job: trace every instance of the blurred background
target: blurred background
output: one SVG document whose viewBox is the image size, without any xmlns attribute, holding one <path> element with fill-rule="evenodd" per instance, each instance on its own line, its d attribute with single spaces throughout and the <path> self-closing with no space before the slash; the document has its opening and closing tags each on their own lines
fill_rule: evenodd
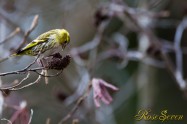
<svg viewBox="0 0 187 124">
<path fill-rule="evenodd" d="M 26 124 L 30 114 L 30 109 L 34 111 L 31 124 L 56 124 L 71 111 L 77 100 L 84 92 L 89 82 L 93 78 L 100 78 L 118 87 L 119 91 L 115 92 L 111 92 L 113 99 L 112 104 L 108 105 L 102 104 L 100 108 L 96 108 L 93 101 L 93 95 L 91 92 L 84 102 L 66 123 L 71 124 L 73 119 L 78 119 L 78 124 L 159 124 L 163 123 L 168 124 L 187 124 L 187 99 L 185 87 L 181 85 L 180 81 L 184 81 L 184 86 L 187 73 L 186 65 L 187 43 L 186 30 L 187 0 L 119 0 L 76 0 L 72 1 L 62 0 L 31 0 L 27 1 L 19 0 L 0 0 L 0 42 L 7 38 L 8 35 L 18 27 L 20 28 L 20 32 L 16 34 L 13 38 L 7 40 L 6 43 L 0 44 L 0 57 L 3 58 L 9 56 L 12 50 L 17 48 L 31 25 L 35 15 L 39 15 L 38 24 L 28 37 L 26 42 L 29 42 L 40 34 L 49 30 L 57 28 L 64 28 L 69 31 L 71 38 L 71 43 L 61 55 L 71 54 L 72 58 L 70 65 L 66 68 L 60 76 L 49 78 L 49 84 L 46 85 L 44 79 L 34 85 L 21 90 L 12 92 L 8 95 L 3 97 L 4 100 L 1 109 L 1 118 L 3 118 L 15 120 L 14 124 Z M 137 121 L 135 118 L 139 110 L 151 110 L 151 114 L 160 114 L 161 111 L 167 110 L 169 115 L 184 115 L 183 120 L 177 121 L 170 120 L 162 122 L 158 120 L 154 121 Z M 0 73 L 22 69 L 35 59 L 32 57 L 24 56 L 10 59 L 0 64 Z M 10 84 L 14 81 L 23 79 L 26 75 L 11 75 L 1 77 L 3 86 Z M 20 103 L 26 106 L 24 112 L 18 116 L 14 117 L 16 111 L 15 106 L 20 106 Z M 167 63 L 162 54 L 166 54 L 173 66 L 173 70 L 168 69 Z M 29 79 L 23 83 L 29 83 L 35 80 L 38 75 L 33 73 Z M 181 44 L 177 54 L 176 51 L 177 42 Z M 181 72 L 179 78 L 175 74 L 175 70 Z M 49 73 L 53 74 L 56 72 L 51 70 Z M 8 122 L 1 120 L 2 124 Z"/>
</svg>

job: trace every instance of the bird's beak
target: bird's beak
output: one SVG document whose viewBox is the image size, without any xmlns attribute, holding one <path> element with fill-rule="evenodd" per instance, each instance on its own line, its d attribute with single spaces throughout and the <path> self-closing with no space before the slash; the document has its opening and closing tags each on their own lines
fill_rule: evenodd
<svg viewBox="0 0 187 124">
<path fill-rule="evenodd" d="M 63 43 L 62 46 L 62 50 L 64 50 L 67 44 L 68 43 Z"/>
</svg>

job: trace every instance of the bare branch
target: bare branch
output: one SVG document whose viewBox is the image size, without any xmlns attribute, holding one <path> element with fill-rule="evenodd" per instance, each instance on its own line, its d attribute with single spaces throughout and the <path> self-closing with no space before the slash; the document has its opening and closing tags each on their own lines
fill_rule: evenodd
<svg viewBox="0 0 187 124">
<path fill-rule="evenodd" d="M 60 121 L 58 124 L 62 124 L 66 122 L 68 119 L 72 117 L 75 112 L 76 112 L 79 107 L 88 96 L 92 87 L 92 84 L 90 80 L 90 83 L 89 83 L 87 88 L 86 88 L 85 92 L 77 101 L 75 105 L 69 113 L 61 120 Z"/>
<path fill-rule="evenodd" d="M 46 123 L 46 124 L 50 124 L 51 119 L 49 118 L 47 118 Z"/>
<path fill-rule="evenodd" d="M 12 91 L 15 91 L 23 89 L 35 84 L 39 82 L 40 81 L 42 76 L 40 74 L 37 79 L 35 81 L 21 87 L 17 88 L 12 88 L 8 90 Z"/>
<path fill-rule="evenodd" d="M 38 20 L 39 16 L 37 15 L 36 14 L 33 20 L 29 30 L 25 33 L 24 37 L 21 43 L 16 50 L 16 51 L 21 49 L 26 42 L 27 38 L 33 30 L 34 30 L 38 23 Z"/>
<path fill-rule="evenodd" d="M 9 122 L 8 123 L 8 124 L 12 124 L 13 123 L 9 120 L 5 118 L 2 118 L 1 120 Z"/>
<path fill-rule="evenodd" d="M 42 76 L 43 77 L 55 77 L 60 75 L 63 71 L 63 70 L 58 71 L 56 74 L 50 75 L 46 75 L 45 73 L 45 75 L 38 72 L 34 70 L 32 71 L 37 73 L 37 74 Z M 44 68 L 43 70 L 45 70 Z"/>
<path fill-rule="evenodd" d="M 23 69 L 15 71 L 8 72 L 4 73 L 0 73 L 0 76 L 4 76 L 12 74 L 22 74 L 23 73 L 24 74 L 29 71 L 34 71 L 43 69 L 43 66 L 42 68 L 28 69 L 34 64 L 35 64 L 40 55 L 41 54 L 39 54 L 36 59 Z"/>
<path fill-rule="evenodd" d="M 136 21 L 140 19 L 136 16 L 132 16 L 134 15 L 134 11 L 129 10 L 129 8 L 127 8 L 126 7 L 125 12 L 134 24 L 136 24 L 137 28 L 138 28 L 137 32 L 140 31 L 140 33 L 144 33 L 145 34 L 149 37 L 149 40 L 156 48 L 160 49 L 161 53 L 161 57 L 164 62 L 166 66 L 166 67 L 175 79 L 181 90 L 184 90 L 186 87 L 186 83 L 184 79 L 183 80 L 183 75 L 181 74 L 182 68 L 182 53 L 180 48 L 180 44 L 182 35 L 182 33 L 187 24 L 185 20 L 185 25 L 183 21 L 181 25 L 183 25 L 184 27 L 180 26 L 178 30 L 179 30 L 178 34 L 176 34 L 175 41 L 175 49 L 177 49 L 176 54 L 176 60 L 178 64 L 177 65 L 177 71 L 171 60 L 163 50 L 162 52 L 162 44 L 160 40 L 155 36 L 151 29 L 142 26 Z M 147 16 L 149 16 L 148 14 Z M 181 71 L 178 71 L 179 70 Z"/>
<path fill-rule="evenodd" d="M 53 58 L 48 60 L 46 63 L 45 67 L 41 67 L 35 68 L 30 69 L 30 68 L 37 60 L 40 54 L 38 54 L 37 58 L 27 66 L 23 69 L 15 71 L 3 73 L 0 74 L 0 76 L 4 76 L 14 74 L 23 74 L 27 73 L 27 76 L 21 80 L 21 81 L 17 83 L 12 85 L 13 86 L 4 87 L 0 87 L 0 90 L 4 91 L 5 90 L 9 90 L 9 91 L 13 90 L 17 90 L 22 89 L 26 87 L 30 86 L 40 81 L 41 77 L 45 77 L 46 78 L 51 77 L 55 77 L 59 75 L 63 72 L 63 69 L 67 67 L 69 65 L 71 57 L 68 55 L 67 54 L 64 58 L 60 58 L 56 57 L 58 58 L 53 57 Z M 33 72 L 39 75 L 37 79 L 33 82 L 23 86 L 20 88 L 16 88 L 19 86 L 26 80 L 30 77 L 30 72 Z M 46 75 L 45 71 L 46 71 L 50 69 L 54 69 L 59 71 L 55 74 L 51 75 Z M 42 70 L 40 74 L 38 71 L 40 70 Z"/>
<path fill-rule="evenodd" d="M 31 71 L 29 72 L 34 72 L 39 73 L 35 71 L 45 69 L 44 67 L 39 67 L 37 68 L 29 69 L 25 68 L 20 70 L 13 71 L 2 73 L 0 73 L 0 76 L 3 76 L 15 74 L 26 74 L 24 73 Z"/>
<path fill-rule="evenodd" d="M 31 109 L 30 117 L 29 120 L 28 124 L 31 124 L 32 119 L 33 115 L 33 110 Z"/>
<path fill-rule="evenodd" d="M 7 90 L 8 88 L 8 90 L 16 87 L 20 85 L 26 80 L 29 78 L 30 74 L 30 72 L 28 72 L 27 76 L 24 78 L 19 82 L 11 86 L 7 87 L 0 87 L 0 90 L 4 91 L 2 90 Z"/>
<path fill-rule="evenodd" d="M 187 26 L 187 17 L 185 17 L 178 26 L 175 34 L 174 45 L 175 50 L 176 54 L 176 70 L 175 74 L 176 78 L 180 83 L 180 85 L 179 83 L 180 87 L 185 87 L 186 85 L 186 84 L 183 78 L 183 59 L 182 55 L 183 56 L 181 47 L 182 35 Z"/>
<path fill-rule="evenodd" d="M 16 29 L 14 28 L 20 27 L 20 32 L 21 36 L 24 36 L 25 34 L 26 33 L 22 30 L 24 29 L 21 29 L 21 27 L 13 22 L 11 18 L 11 20 L 4 15 L 4 14 L 0 12 L 0 17 L 1 17 L 12 27 L 10 28 Z M 31 41 L 31 40 L 28 36 L 27 40 Z"/>
<path fill-rule="evenodd" d="M 38 23 L 38 20 L 39 16 L 37 15 L 36 14 L 33 20 L 29 30 L 25 33 L 24 37 L 21 43 L 18 47 L 17 49 L 13 50 L 13 53 L 19 51 L 23 46 L 26 42 L 26 41 L 28 38 L 28 37 L 33 30 L 34 30 Z M 19 31 L 20 31 L 20 27 L 19 29 L 15 30 L 16 31 L 12 33 L 14 34 L 9 34 L 11 35 L 7 38 L 9 39 L 18 33 L 15 33 Z M 11 57 L 9 56 L 1 59 L 0 58 L 0 63 L 9 59 Z M 6 41 L 6 40 L 0 43 L 1 46 L 1 43 L 7 42 Z"/>
<path fill-rule="evenodd" d="M 9 34 L 4 40 L 0 42 L 0 45 L 4 44 L 6 42 L 12 38 L 17 34 L 20 32 L 20 28 L 18 26 L 14 31 Z"/>
</svg>

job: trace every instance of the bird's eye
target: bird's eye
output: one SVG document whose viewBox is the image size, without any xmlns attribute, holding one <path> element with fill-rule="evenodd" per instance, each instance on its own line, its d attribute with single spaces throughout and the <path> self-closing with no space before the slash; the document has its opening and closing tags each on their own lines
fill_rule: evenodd
<svg viewBox="0 0 187 124">
<path fill-rule="evenodd" d="M 67 42 L 68 41 L 63 42 L 66 44 Z"/>
</svg>

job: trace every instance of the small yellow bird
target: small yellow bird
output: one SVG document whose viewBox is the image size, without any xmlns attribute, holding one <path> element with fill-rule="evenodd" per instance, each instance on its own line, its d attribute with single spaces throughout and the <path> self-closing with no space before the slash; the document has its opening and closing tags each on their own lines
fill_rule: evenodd
<svg viewBox="0 0 187 124">
<path fill-rule="evenodd" d="M 70 36 L 67 30 L 63 29 L 53 29 L 55 30 L 51 30 L 44 33 L 39 36 L 34 40 L 23 48 L 13 55 L 22 55 L 37 56 L 40 52 L 41 54 L 41 58 L 46 57 L 56 52 L 60 52 L 58 51 L 63 50 L 70 41 Z"/>
<path fill-rule="evenodd" d="M 40 35 L 34 40 L 30 43 L 17 52 L 11 55 L 10 57 L 16 56 L 28 55 L 31 56 L 38 56 L 36 55 L 40 54 L 39 58 L 43 58 L 51 55 L 55 53 L 59 52 L 65 48 L 70 41 L 70 36 L 67 30 L 63 29 L 55 29 L 48 31 Z M 1 60 L 0 61 L 1 62 L 9 58 L 9 57 Z"/>
</svg>

